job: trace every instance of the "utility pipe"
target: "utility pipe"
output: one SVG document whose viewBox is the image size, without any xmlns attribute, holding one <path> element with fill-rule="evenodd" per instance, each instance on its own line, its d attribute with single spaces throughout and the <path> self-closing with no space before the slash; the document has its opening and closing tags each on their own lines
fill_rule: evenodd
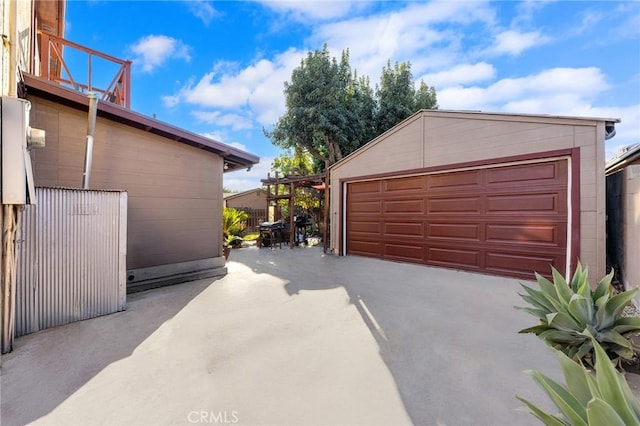
<svg viewBox="0 0 640 426">
<path fill-rule="evenodd" d="M 87 130 L 85 154 L 85 162 L 83 176 L 83 189 L 89 189 L 92 165 L 93 147 L 94 138 L 98 103 L 97 96 L 94 92 L 88 92 L 89 103 L 88 126 Z"/>
</svg>

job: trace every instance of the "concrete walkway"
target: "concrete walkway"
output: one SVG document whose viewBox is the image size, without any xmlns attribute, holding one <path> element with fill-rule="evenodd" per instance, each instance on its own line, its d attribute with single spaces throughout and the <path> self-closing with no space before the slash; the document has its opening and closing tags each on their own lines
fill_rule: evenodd
<svg viewBox="0 0 640 426">
<path fill-rule="evenodd" d="M 14 352 L 3 357 L 1 384 L 1 424 L 5 426 L 32 423 L 58 425 L 182 425 L 195 424 L 344 425 L 405 424 L 434 425 L 538 425 L 531 415 L 517 410 L 522 404 L 513 397 L 516 393 L 548 407 L 545 396 L 522 370 L 536 368 L 554 377 L 560 377 L 555 357 L 536 336 L 516 334 L 518 330 L 533 323 L 529 316 L 512 308 L 520 304 L 518 280 L 354 257 L 344 258 L 324 256 L 320 247 L 277 250 L 250 248 L 231 251 L 228 276 L 216 281 L 202 280 L 129 296 L 127 311 L 33 334 L 17 339 Z"/>
</svg>

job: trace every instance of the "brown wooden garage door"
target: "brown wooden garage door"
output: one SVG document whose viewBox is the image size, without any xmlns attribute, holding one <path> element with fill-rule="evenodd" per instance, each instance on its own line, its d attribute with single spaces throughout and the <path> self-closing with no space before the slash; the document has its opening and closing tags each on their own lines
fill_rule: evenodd
<svg viewBox="0 0 640 426">
<path fill-rule="evenodd" d="M 562 272 L 565 268 L 567 244 L 567 160 L 559 160 L 417 176 L 348 183 L 346 206 L 346 253 L 392 260 L 397 260 L 533 279 L 533 270 L 548 276 L 551 264 Z"/>
</svg>

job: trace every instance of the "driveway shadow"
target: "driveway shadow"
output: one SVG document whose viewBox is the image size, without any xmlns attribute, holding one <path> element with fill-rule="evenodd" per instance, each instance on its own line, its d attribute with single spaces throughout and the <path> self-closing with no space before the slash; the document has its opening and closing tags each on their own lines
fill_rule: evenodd
<svg viewBox="0 0 640 426">
<path fill-rule="evenodd" d="M 241 250 L 234 254 L 233 260 L 245 264 L 256 272 L 274 275 L 286 281 L 285 289 L 291 295 L 307 291 L 320 291 L 343 286 L 377 343 L 381 356 L 392 375 L 406 410 L 414 424 L 461 425 L 538 425 L 534 417 L 517 409 L 523 405 L 513 397 L 518 394 L 538 403 L 544 408 L 552 409 L 545 396 L 522 370 L 537 369 L 552 377 L 561 378 L 554 355 L 533 335 L 519 335 L 516 331 L 531 325 L 531 320 L 512 306 L 522 304 L 518 292 L 520 287 L 518 280 L 358 257 L 340 257 L 323 255 L 321 248 L 311 247 L 279 250 L 257 249 Z"/>
<path fill-rule="evenodd" d="M 107 367 L 113 363 L 130 356 L 139 345 L 160 328 L 162 324 L 171 319 L 211 284 L 213 279 L 208 279 L 128 295 L 126 311 L 45 330 L 16 339 L 13 352 L 3 356 L 1 374 L 2 397 L 0 411 L 2 425 L 24 425 L 46 415 Z M 127 382 L 127 377 L 122 377 L 123 385 Z"/>
</svg>

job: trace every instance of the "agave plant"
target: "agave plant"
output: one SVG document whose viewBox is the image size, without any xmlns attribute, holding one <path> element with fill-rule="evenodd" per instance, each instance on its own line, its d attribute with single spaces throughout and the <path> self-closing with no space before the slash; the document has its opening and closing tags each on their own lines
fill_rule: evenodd
<svg viewBox="0 0 640 426">
<path fill-rule="evenodd" d="M 640 318 L 622 317 L 622 312 L 635 296 L 637 289 L 626 291 L 615 295 L 611 283 L 613 271 L 601 280 L 595 290 L 591 290 L 588 280 L 588 270 L 579 263 L 569 284 L 556 269 L 552 268 L 553 283 L 536 273 L 539 290 L 522 285 L 526 293 L 519 295 L 533 307 L 516 307 L 531 314 L 541 321 L 538 325 L 520 330 L 519 333 L 534 333 L 548 344 L 564 353 L 575 360 L 582 360 L 591 364 L 593 344 L 590 335 L 601 344 L 608 355 L 614 360 L 621 358 L 632 359 L 634 354 L 634 347 L 626 335 L 631 332 L 640 331 Z"/>
<path fill-rule="evenodd" d="M 611 426 L 640 425 L 640 405 L 631 390 L 623 374 L 617 371 L 602 347 L 590 336 L 585 336 L 591 340 L 595 354 L 595 374 L 590 372 L 582 365 L 573 361 L 562 352 L 557 350 L 558 357 L 566 383 L 565 387 L 535 370 L 528 372 L 543 389 L 561 412 L 556 414 L 550 414 L 520 396 L 515 397 L 525 403 L 533 415 L 547 425 L 588 425 L 599 426 L 604 425 Z"/>
</svg>

